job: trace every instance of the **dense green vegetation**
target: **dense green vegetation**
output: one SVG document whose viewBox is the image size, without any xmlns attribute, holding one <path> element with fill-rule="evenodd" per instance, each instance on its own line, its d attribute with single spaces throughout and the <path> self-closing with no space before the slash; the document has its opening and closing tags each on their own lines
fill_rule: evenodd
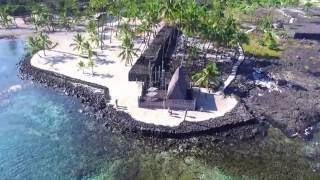
<svg viewBox="0 0 320 180">
<path fill-rule="evenodd" d="M 250 39 L 250 43 L 248 44 L 243 44 L 243 48 L 246 54 L 248 54 L 260 57 L 277 58 L 279 58 L 282 54 L 282 53 L 281 49 L 277 48 L 275 48 L 273 49 L 267 46 L 261 44 L 261 37 L 259 37 L 259 34 L 255 33 L 249 35 Z M 273 41 L 272 39 L 270 47 L 271 45 L 272 46 Z M 266 42 L 270 43 L 270 40 L 266 41 Z"/>
<path fill-rule="evenodd" d="M 53 43 L 50 40 L 48 35 L 42 32 L 41 31 L 39 35 L 34 37 L 30 37 L 28 38 L 28 42 L 27 44 L 29 48 L 31 54 L 33 54 L 41 50 L 43 50 L 44 56 L 46 56 L 46 49 L 48 49 L 52 48 Z"/>
<path fill-rule="evenodd" d="M 134 47 L 133 39 L 138 35 L 142 35 L 145 43 L 144 50 L 152 37 L 156 32 L 156 28 L 161 21 L 176 27 L 185 35 L 186 41 L 190 37 L 195 37 L 201 40 L 210 47 L 233 47 L 239 45 L 243 45 L 246 52 L 251 54 L 272 57 L 278 57 L 281 53 L 278 48 L 278 44 L 273 34 L 271 21 L 267 18 L 262 20 L 259 24 L 262 35 L 256 36 L 249 36 L 240 29 L 238 19 L 233 16 L 238 14 L 236 13 L 247 14 L 253 11 L 259 6 L 274 7 L 284 5 L 294 5 L 299 4 L 299 0 L 187 0 L 89 0 L 85 1 L 75 0 L 43 1 L 39 0 L 25 1 L 20 0 L 15 2 L 9 1 L 0 6 L 0 25 L 8 28 L 11 22 L 10 16 L 18 14 L 28 14 L 30 17 L 25 19 L 33 24 L 34 28 L 42 32 L 46 31 L 54 31 L 58 28 L 62 28 L 68 31 L 72 30 L 75 25 L 86 23 L 86 31 L 90 38 L 85 39 L 79 35 L 75 36 L 73 48 L 81 54 L 86 54 L 89 61 L 86 63 L 80 62 L 78 66 L 82 69 L 85 64 L 91 67 L 93 75 L 94 59 L 94 54 L 92 49 L 99 46 L 102 49 L 107 47 L 103 40 L 105 32 L 109 30 L 116 35 L 122 41 L 121 46 L 121 52 L 119 56 L 127 64 L 132 64 L 133 58 L 138 55 L 137 51 Z M 191 57 L 196 55 L 197 47 L 195 43 L 191 42 L 193 44 L 189 53 Z M 37 38 L 35 39 L 30 39 L 30 45 L 37 44 Z M 115 25 L 110 19 L 117 20 Z M 310 4 L 306 4 L 306 8 L 310 8 Z M 37 48 L 33 48 L 32 52 L 34 53 Z M 110 43 L 113 41 L 110 36 Z M 46 33 L 40 33 L 44 36 Z M 113 26 L 116 26 L 115 31 Z"/>
<path fill-rule="evenodd" d="M 192 78 L 195 82 L 196 85 L 202 87 L 206 87 L 207 89 L 212 88 L 216 88 L 220 86 L 221 85 L 221 81 L 216 77 L 219 77 L 220 74 L 217 66 L 215 65 L 217 64 L 208 64 L 202 71 L 195 74 Z"/>
</svg>

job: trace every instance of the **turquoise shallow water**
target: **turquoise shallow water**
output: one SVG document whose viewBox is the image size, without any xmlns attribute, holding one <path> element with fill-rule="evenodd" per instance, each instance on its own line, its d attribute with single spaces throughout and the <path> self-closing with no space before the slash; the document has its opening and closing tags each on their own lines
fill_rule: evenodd
<svg viewBox="0 0 320 180">
<path fill-rule="evenodd" d="M 24 54 L 24 43 L 20 40 L 0 40 L 0 180 L 17 180 L 86 179 L 144 179 L 148 180 L 159 179 L 238 179 L 247 178 L 256 179 L 260 178 L 271 179 L 319 179 L 319 174 L 313 171 L 320 167 L 319 159 L 320 151 L 320 136 L 316 135 L 315 140 L 308 142 L 303 142 L 286 138 L 280 131 L 270 128 L 267 138 L 252 140 L 238 144 L 228 143 L 219 143 L 215 145 L 196 147 L 191 147 L 185 150 L 176 146 L 164 149 L 156 144 L 151 145 L 143 140 L 112 133 L 89 117 L 78 112 L 82 107 L 77 100 L 49 89 L 42 88 L 27 81 L 18 80 L 16 64 Z"/>
</svg>

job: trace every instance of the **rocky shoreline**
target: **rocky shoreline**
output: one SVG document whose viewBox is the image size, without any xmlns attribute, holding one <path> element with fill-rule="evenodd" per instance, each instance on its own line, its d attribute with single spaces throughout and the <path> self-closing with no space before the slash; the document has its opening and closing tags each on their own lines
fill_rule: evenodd
<svg viewBox="0 0 320 180">
<path fill-rule="evenodd" d="M 300 137 L 307 140 L 313 138 L 313 133 L 317 131 L 314 127 L 320 120 L 320 83 L 316 72 L 320 62 L 309 57 L 315 57 L 318 52 L 319 42 L 301 41 L 299 40 L 291 45 L 281 59 L 268 59 L 256 57 L 246 59 L 244 63 L 239 69 L 238 75 L 236 79 L 226 91 L 227 94 L 236 94 L 246 106 L 249 112 L 260 121 L 265 122 L 279 129 L 289 137 Z M 312 42 L 312 47 L 301 48 L 295 44 L 307 44 Z"/>
<path fill-rule="evenodd" d="M 249 138 L 259 133 L 265 134 L 265 130 L 258 127 L 258 122 L 246 109 L 245 105 L 240 102 L 234 110 L 222 117 L 201 122 L 184 122 L 179 126 L 175 127 L 159 126 L 144 123 L 133 119 L 128 113 L 116 110 L 112 105 L 108 105 L 107 103 L 110 98 L 108 92 L 108 88 L 95 84 L 86 82 L 68 77 L 49 71 L 44 70 L 34 67 L 30 63 L 31 56 L 27 56 L 19 63 L 21 78 L 24 79 L 29 79 L 46 87 L 55 89 L 62 92 L 66 95 L 76 97 L 84 104 L 84 108 L 81 112 L 93 117 L 98 121 L 102 123 L 106 128 L 123 133 L 137 134 L 138 135 L 165 138 L 185 138 L 203 135 L 213 135 L 222 134 L 226 137 L 230 134 L 240 139 Z M 240 127 L 241 131 L 235 133 Z"/>
<path fill-rule="evenodd" d="M 21 77 L 24 79 L 30 79 L 33 81 L 62 92 L 67 95 L 77 97 L 84 105 L 82 112 L 93 117 L 110 130 L 138 135 L 165 138 L 186 138 L 204 135 L 222 135 L 228 137 L 230 133 L 232 138 L 243 139 L 259 134 L 266 134 L 266 129 L 262 127 L 271 125 L 279 129 L 289 137 L 294 137 L 298 136 L 304 139 L 311 139 L 314 130 L 313 126 L 319 122 L 320 117 L 319 102 L 318 103 L 320 89 L 317 78 L 317 74 L 311 75 L 311 71 L 317 71 L 310 68 L 305 73 L 301 73 L 301 68 L 307 66 L 317 68 L 307 60 L 303 60 L 308 53 L 303 54 L 299 54 L 300 60 L 294 61 L 296 57 L 288 57 L 282 61 L 260 58 L 246 59 L 240 68 L 237 77 L 230 87 L 225 90 L 225 94 L 234 94 L 238 96 L 240 103 L 232 111 L 221 117 L 200 122 L 184 122 L 176 127 L 159 126 L 145 123 L 135 120 L 126 112 L 118 111 L 112 106 L 107 104 L 109 99 L 108 88 L 95 84 L 86 82 L 68 77 L 52 72 L 33 67 L 30 63 L 30 57 L 26 57 L 20 64 Z M 300 76 L 286 77 L 282 72 L 289 72 Z M 263 83 L 270 87 L 264 87 L 259 83 Z M 316 48 L 309 53 L 315 54 Z M 315 47 L 318 47 L 318 43 L 315 43 Z M 297 77 L 301 79 L 291 79 Z"/>
</svg>

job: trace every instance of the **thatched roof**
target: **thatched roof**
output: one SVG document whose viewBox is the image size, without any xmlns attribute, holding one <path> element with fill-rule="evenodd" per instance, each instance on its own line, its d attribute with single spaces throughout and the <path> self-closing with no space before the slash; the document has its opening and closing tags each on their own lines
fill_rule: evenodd
<svg viewBox="0 0 320 180">
<path fill-rule="evenodd" d="M 163 59 L 165 60 L 164 65 L 166 65 L 170 60 L 171 52 L 169 51 L 164 51 L 169 48 L 165 46 L 168 46 L 167 42 L 171 41 L 171 45 L 175 45 L 176 41 L 174 36 L 171 35 L 175 34 L 175 35 L 179 33 L 175 33 L 176 29 L 176 28 L 168 26 L 164 26 L 158 33 L 152 42 L 150 43 L 148 47 L 143 53 L 137 60 L 135 64 L 132 67 L 129 72 L 129 81 L 138 81 L 145 82 L 149 80 L 149 76 L 150 68 L 153 68 L 151 67 L 162 65 L 162 57 L 166 57 Z M 150 63 L 150 67 L 149 66 L 149 61 Z"/>
<path fill-rule="evenodd" d="M 167 98 L 170 99 L 186 99 L 187 94 L 188 84 L 185 78 L 185 71 L 184 67 L 180 67 L 182 66 L 178 67 L 172 77 L 168 87 Z"/>
</svg>

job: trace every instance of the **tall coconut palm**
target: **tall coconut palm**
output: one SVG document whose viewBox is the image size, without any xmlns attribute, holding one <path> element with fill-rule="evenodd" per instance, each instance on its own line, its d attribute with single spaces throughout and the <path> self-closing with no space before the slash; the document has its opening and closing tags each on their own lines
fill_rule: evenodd
<svg viewBox="0 0 320 180">
<path fill-rule="evenodd" d="M 50 14 L 49 9 L 45 4 L 41 4 L 33 3 L 31 7 L 32 10 L 31 19 L 32 24 L 34 25 L 36 30 L 40 29 L 38 28 L 48 27 L 50 30 L 49 26 L 51 25 L 51 21 L 50 21 L 52 16 Z"/>
<path fill-rule="evenodd" d="M 120 24 L 118 28 L 118 34 L 120 37 L 120 39 L 123 39 L 128 37 L 128 38 L 132 39 L 134 34 L 134 33 L 131 28 L 129 22 L 124 22 Z"/>
<path fill-rule="evenodd" d="M 102 48 L 103 42 L 100 38 L 99 35 L 98 26 L 95 20 L 90 20 L 86 28 L 86 30 L 89 35 L 89 41 L 93 43 L 97 46 L 101 45 L 101 50 Z"/>
<path fill-rule="evenodd" d="M 117 26 L 116 28 L 117 30 L 120 25 L 121 24 L 123 15 L 122 14 L 124 11 L 124 7 L 123 5 L 125 0 L 115 0 L 117 1 L 113 1 L 113 7 L 116 14 L 117 19 L 117 23 L 116 27 Z M 116 36 L 118 32 L 116 30 Z"/>
<path fill-rule="evenodd" d="M 129 23 L 133 20 L 134 24 L 134 28 L 133 26 L 134 31 L 136 30 L 137 20 L 137 19 L 141 13 L 138 6 L 138 3 L 134 1 L 130 0 L 125 0 L 126 7 L 125 5 L 124 10 L 124 17 L 128 18 Z"/>
<path fill-rule="evenodd" d="M 30 21 L 31 19 L 31 24 L 33 24 L 33 25 L 37 32 L 39 28 L 39 17 L 37 13 L 36 15 L 36 13 L 33 9 L 31 16 Z"/>
<path fill-rule="evenodd" d="M 207 88 L 209 91 L 210 86 L 212 85 L 215 87 L 217 87 L 221 81 L 219 80 L 219 76 L 220 74 L 217 66 L 215 65 L 217 64 L 211 63 L 213 64 L 209 64 L 201 71 L 192 76 L 193 81 L 195 81 L 195 84 L 198 86 Z"/>
<path fill-rule="evenodd" d="M 79 8 L 77 0 L 60 0 L 58 5 L 59 18 L 59 23 L 68 31 L 71 29 L 72 23 L 77 23 L 79 22 L 81 17 Z"/>
<path fill-rule="evenodd" d="M 71 29 L 72 22 L 71 18 L 67 16 L 67 11 L 61 11 L 59 15 L 59 24 L 68 31 L 72 30 Z"/>
<path fill-rule="evenodd" d="M 162 6 L 160 10 L 160 11 L 162 18 L 164 18 L 168 23 L 173 24 L 175 23 L 175 19 L 176 15 L 175 17 L 176 12 L 174 11 L 178 11 L 180 10 L 176 9 L 176 3 L 178 3 L 174 0 L 167 0 L 163 1 L 160 2 L 162 2 Z"/>
<path fill-rule="evenodd" d="M 147 34 L 151 32 L 150 24 L 148 22 L 144 21 L 143 20 L 141 24 L 140 24 L 136 30 L 137 30 L 136 32 L 140 34 L 143 34 L 143 42 L 147 42 L 146 41 Z"/>
<path fill-rule="evenodd" d="M 134 56 L 138 56 L 137 53 L 137 49 L 134 48 L 134 45 L 132 41 L 129 36 L 125 36 L 122 43 L 121 48 L 122 51 L 121 52 L 119 55 L 119 56 L 123 62 L 124 60 L 125 62 L 126 67 L 129 63 L 132 67 L 132 64 Z"/>
<path fill-rule="evenodd" d="M 42 32 L 41 32 L 39 36 L 39 43 L 42 49 L 43 49 L 44 55 L 45 57 L 46 55 L 46 49 L 49 49 L 52 44 L 52 41 L 50 41 L 49 36 L 46 34 Z"/>
<path fill-rule="evenodd" d="M 141 15 L 142 22 L 145 22 L 145 24 L 148 28 L 149 29 L 146 35 L 148 36 L 146 38 L 147 42 L 144 48 L 145 49 L 149 44 L 151 37 L 151 35 L 155 35 L 157 25 L 161 22 L 161 13 L 159 13 L 161 10 L 163 5 L 161 1 L 147 0 L 146 0 L 142 7 L 144 13 L 141 13 L 140 17 Z"/>
<path fill-rule="evenodd" d="M 108 12 L 104 13 L 101 13 L 109 9 L 111 2 L 108 0 L 90 0 L 89 4 L 90 6 L 90 7 L 94 13 L 98 13 L 99 15 L 98 19 L 97 20 L 96 18 L 97 22 L 95 26 L 97 34 L 98 37 L 100 34 L 99 41 L 101 42 L 99 42 L 101 50 L 103 49 L 103 40 L 105 36 L 103 35 L 105 34 L 104 30 L 105 22 L 107 21 L 109 13 Z M 100 31 L 99 29 L 101 26 L 101 32 L 98 31 Z M 90 31 L 93 32 L 93 30 Z M 92 23 L 91 21 L 90 23 Z"/>
<path fill-rule="evenodd" d="M 81 55 L 83 52 L 83 46 L 84 40 L 83 36 L 79 33 L 77 33 L 74 37 L 73 39 L 74 43 L 73 43 L 69 46 L 74 47 L 73 50 L 75 50 L 79 52 Z"/>
<path fill-rule="evenodd" d="M 41 10 L 39 15 L 40 21 L 40 26 L 45 28 L 45 27 L 50 31 L 52 27 L 53 30 L 51 31 L 54 31 L 53 22 L 52 23 L 53 18 L 53 14 L 52 16 L 49 9 L 46 5 L 42 5 Z"/>
<path fill-rule="evenodd" d="M 99 34 L 98 36 L 97 32 L 90 32 L 89 35 L 89 41 L 95 45 L 95 47 L 98 47 L 101 43 L 102 45 L 102 43 L 99 38 Z M 102 47 L 101 48 L 102 50 Z"/>
<path fill-rule="evenodd" d="M 114 7 L 114 3 L 113 1 L 109 3 L 106 9 L 106 13 L 108 16 L 107 21 L 109 20 L 110 22 L 108 23 L 110 32 L 110 36 L 109 41 L 110 45 L 112 43 L 113 27 L 113 20 L 117 13 L 115 8 L 112 7 Z"/>
</svg>

